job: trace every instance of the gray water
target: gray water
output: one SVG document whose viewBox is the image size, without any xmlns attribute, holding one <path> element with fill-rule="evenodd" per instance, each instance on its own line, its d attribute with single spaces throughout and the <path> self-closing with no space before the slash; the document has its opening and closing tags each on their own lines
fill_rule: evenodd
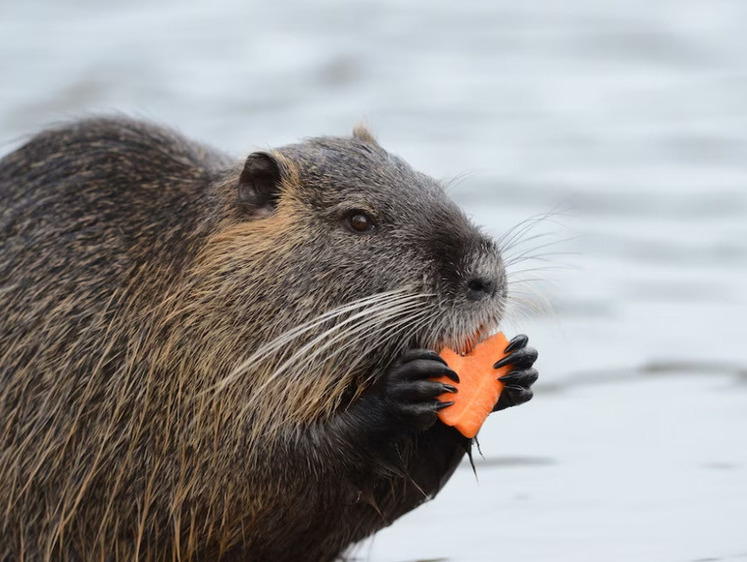
<svg viewBox="0 0 747 562">
<path fill-rule="evenodd" d="M 450 193 L 489 231 L 498 235 L 527 217 L 542 216 L 512 255 L 528 251 L 538 257 L 514 266 L 518 301 L 505 331 L 527 333 L 540 352 L 541 379 L 533 403 L 492 416 L 479 436 L 484 457 L 477 459 L 478 480 L 465 464 L 438 497 L 355 549 L 354 557 L 375 562 L 441 558 L 463 561 L 747 561 L 747 32 L 747 3 L 743 0 L 531 0 L 464 2 L 365 1 L 275 2 L 171 0 L 126 2 L 3 0 L 0 6 L 0 147 L 6 153 L 25 135 L 53 122 L 92 111 L 115 110 L 155 119 L 236 154 L 323 133 L 343 134 L 365 119 L 383 145 L 435 177 L 454 180 Z"/>
</svg>

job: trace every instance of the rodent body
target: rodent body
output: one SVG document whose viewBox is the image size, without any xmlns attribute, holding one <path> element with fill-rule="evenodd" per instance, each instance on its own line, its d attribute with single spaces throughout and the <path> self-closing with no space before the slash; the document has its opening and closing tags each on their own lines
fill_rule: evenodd
<svg viewBox="0 0 747 562">
<path fill-rule="evenodd" d="M 97 118 L 46 131 L 0 162 L 0 539 L 0 560 L 329 560 L 438 492 L 470 445 L 458 432 L 435 421 L 435 384 L 425 377 L 447 368 L 422 350 L 464 346 L 476 332 L 496 326 L 502 315 L 507 283 L 496 245 L 475 229 L 435 182 L 386 152 L 362 129 L 350 138 L 320 138 L 253 155 L 240 163 L 165 129 L 128 119 Z M 517 403 L 530 398 L 531 379 Z"/>
</svg>

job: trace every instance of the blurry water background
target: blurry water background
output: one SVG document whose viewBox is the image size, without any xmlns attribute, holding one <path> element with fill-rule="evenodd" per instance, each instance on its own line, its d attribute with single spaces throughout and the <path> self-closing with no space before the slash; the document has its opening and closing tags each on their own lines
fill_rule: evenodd
<svg viewBox="0 0 747 562">
<path fill-rule="evenodd" d="M 438 497 L 352 551 L 354 557 L 375 562 L 424 559 L 536 561 L 690 561 L 747 560 L 747 38 L 747 3 L 743 0 L 633 0 L 361 1 L 133 0 L 126 2 L 83 0 L 1 0 L 0 5 L 0 144 L 3 154 L 47 124 L 94 111 L 119 111 L 154 119 L 241 156 L 252 150 L 319 134 L 347 134 L 358 120 L 367 121 L 383 145 L 437 178 L 454 179 L 451 195 L 495 236 L 528 217 L 541 216 L 512 255 L 530 251 L 540 258 L 515 264 L 517 296 L 548 305 L 533 314 L 521 304 L 505 329 L 528 333 L 540 353 L 541 380 L 532 403 L 491 417 L 480 435 L 483 456 L 476 459 L 478 480 L 466 463 Z"/>
</svg>

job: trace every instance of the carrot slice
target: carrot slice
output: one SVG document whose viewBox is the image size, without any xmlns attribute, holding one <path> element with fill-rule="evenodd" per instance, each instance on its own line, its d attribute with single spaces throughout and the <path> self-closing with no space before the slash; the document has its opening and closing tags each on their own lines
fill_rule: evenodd
<svg viewBox="0 0 747 562">
<path fill-rule="evenodd" d="M 510 365 L 495 370 L 492 365 L 503 357 L 508 341 L 504 334 L 499 332 L 479 344 L 469 354 L 461 355 L 448 348 L 441 350 L 440 355 L 459 376 L 461 382 L 455 383 L 446 377 L 442 377 L 435 380 L 457 386 L 457 393 L 444 393 L 438 397 L 443 402 L 453 400 L 454 404 L 441 410 L 438 415 L 440 420 L 447 425 L 454 427 L 466 437 L 471 438 L 475 436 L 499 399 L 503 384 L 496 379 L 510 372 Z"/>
</svg>

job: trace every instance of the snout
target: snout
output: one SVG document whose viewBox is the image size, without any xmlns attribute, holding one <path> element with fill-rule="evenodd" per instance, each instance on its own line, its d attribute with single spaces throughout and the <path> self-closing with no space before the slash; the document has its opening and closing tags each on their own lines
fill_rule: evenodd
<svg viewBox="0 0 747 562">
<path fill-rule="evenodd" d="M 487 298 L 492 297 L 496 294 L 498 283 L 497 277 L 479 276 L 475 276 L 468 280 L 466 289 L 467 299 L 471 301 L 479 301 Z"/>
<path fill-rule="evenodd" d="M 507 295 L 507 280 L 503 261 L 495 242 L 465 221 L 461 228 L 442 232 L 431 239 L 434 261 L 437 267 L 434 283 L 429 291 L 438 295 L 438 307 L 433 311 L 438 320 L 423 338 L 428 348 L 439 349 L 445 346 L 458 351 L 465 351 L 481 338 L 487 336 L 500 325 L 505 308 Z"/>
<path fill-rule="evenodd" d="M 503 261 L 498 247 L 495 241 L 470 222 L 467 216 L 454 206 L 445 205 L 440 214 L 434 218 L 418 233 L 434 267 L 434 292 L 444 298 L 444 302 L 451 302 L 456 308 L 467 307 L 463 312 L 470 314 L 497 304 L 506 295 L 506 280 Z"/>
<path fill-rule="evenodd" d="M 499 253 L 492 240 L 482 239 L 473 252 L 467 259 L 465 264 L 464 293 L 468 301 L 475 302 L 498 298 L 504 295 L 506 282 L 504 266 Z"/>
</svg>

